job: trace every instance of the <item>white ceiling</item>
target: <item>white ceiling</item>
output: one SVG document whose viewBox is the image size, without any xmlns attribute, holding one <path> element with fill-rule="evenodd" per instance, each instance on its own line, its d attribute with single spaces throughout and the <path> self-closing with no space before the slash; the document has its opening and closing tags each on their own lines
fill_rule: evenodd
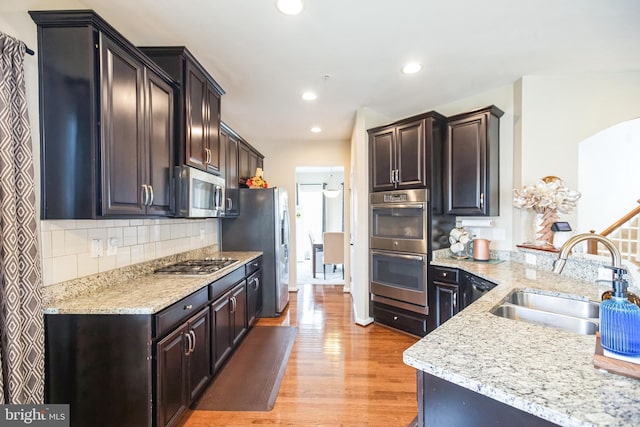
<svg viewBox="0 0 640 427">
<path fill-rule="evenodd" d="M 1 0 L 5 4 L 54 9 L 74 7 L 93 9 L 136 45 L 186 45 L 227 92 L 222 99 L 222 118 L 236 131 L 258 147 L 270 141 L 350 140 L 356 110 L 366 106 L 384 116 L 396 118 L 419 113 L 480 92 L 512 83 L 524 75 L 640 70 L 640 0 L 541 0 L 532 1 L 496 0 L 305 0 L 306 7 L 300 16 L 285 16 L 275 10 L 275 0 Z M 418 75 L 403 76 L 399 70 L 407 60 L 419 60 L 425 68 Z M 304 102 L 299 96 L 306 89 L 314 89 L 320 97 L 312 103 Z M 322 126 L 322 134 L 310 134 L 311 125 Z"/>
</svg>

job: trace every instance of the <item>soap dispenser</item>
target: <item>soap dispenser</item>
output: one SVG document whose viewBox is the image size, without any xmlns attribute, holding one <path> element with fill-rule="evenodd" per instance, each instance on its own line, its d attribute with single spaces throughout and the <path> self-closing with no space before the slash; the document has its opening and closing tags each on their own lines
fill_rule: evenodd
<svg viewBox="0 0 640 427">
<path fill-rule="evenodd" d="M 601 344 L 604 349 L 616 354 L 633 357 L 640 356 L 640 307 L 628 300 L 627 291 L 628 284 L 623 275 L 627 270 L 620 268 L 613 268 L 613 290 L 610 298 L 601 302 L 600 307 L 600 324 Z"/>
</svg>

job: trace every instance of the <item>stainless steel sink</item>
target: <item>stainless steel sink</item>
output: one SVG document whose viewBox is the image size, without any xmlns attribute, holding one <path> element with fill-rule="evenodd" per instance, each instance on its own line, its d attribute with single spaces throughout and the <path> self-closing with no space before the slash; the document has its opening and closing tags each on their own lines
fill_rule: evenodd
<svg viewBox="0 0 640 427">
<path fill-rule="evenodd" d="M 532 309 L 539 310 L 581 318 L 594 319 L 599 319 L 599 303 L 591 301 L 578 300 L 564 297 L 540 294 L 524 291 L 514 291 L 505 302 Z"/>
<path fill-rule="evenodd" d="M 491 313 L 500 317 L 547 326 L 585 335 L 595 335 L 599 328 L 599 303 L 549 295 L 538 294 L 525 291 L 515 291 L 506 297 L 504 302 L 492 309 Z"/>
</svg>

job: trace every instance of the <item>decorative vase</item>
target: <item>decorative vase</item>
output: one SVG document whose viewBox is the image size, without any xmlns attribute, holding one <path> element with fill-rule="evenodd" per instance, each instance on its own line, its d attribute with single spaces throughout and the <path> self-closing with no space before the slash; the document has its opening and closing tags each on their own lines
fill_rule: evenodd
<svg viewBox="0 0 640 427">
<path fill-rule="evenodd" d="M 552 227 L 553 223 L 557 222 L 559 218 L 557 211 L 554 209 L 544 209 L 543 213 L 533 213 L 531 226 L 532 230 L 532 243 L 536 246 L 553 246 L 554 232 L 551 227 Z"/>
</svg>

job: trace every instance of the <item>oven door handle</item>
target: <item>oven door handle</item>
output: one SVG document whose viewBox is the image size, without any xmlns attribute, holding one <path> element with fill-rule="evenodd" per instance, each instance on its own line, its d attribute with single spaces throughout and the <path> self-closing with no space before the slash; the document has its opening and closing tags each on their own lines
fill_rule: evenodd
<svg viewBox="0 0 640 427">
<path fill-rule="evenodd" d="M 373 209 L 390 208 L 407 209 L 423 209 L 426 207 L 426 203 L 404 204 L 399 204 L 389 203 L 387 204 L 377 204 L 371 205 L 372 210 Z"/>
<path fill-rule="evenodd" d="M 423 262 L 425 261 L 425 257 L 420 255 L 416 255 L 398 254 L 394 253 L 371 250 L 371 254 L 374 255 L 380 255 L 395 258 L 399 258 L 414 261 L 419 261 Z"/>
</svg>

